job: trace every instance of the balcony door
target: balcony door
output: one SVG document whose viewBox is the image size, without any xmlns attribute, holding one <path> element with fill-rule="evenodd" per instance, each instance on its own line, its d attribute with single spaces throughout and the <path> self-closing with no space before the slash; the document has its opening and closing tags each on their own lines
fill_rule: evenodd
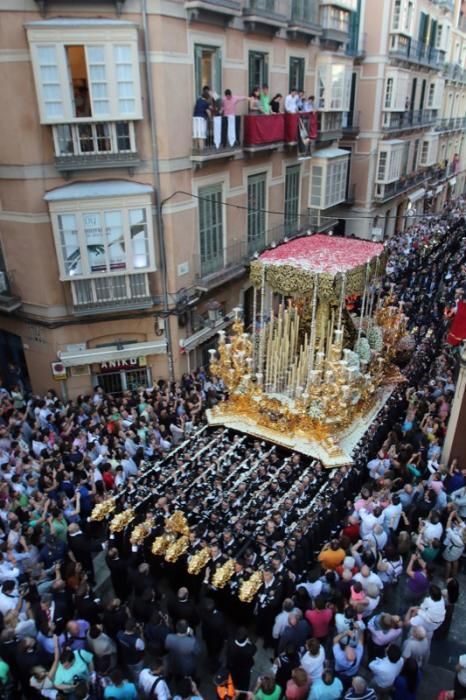
<svg viewBox="0 0 466 700">
<path fill-rule="evenodd" d="M 299 227 L 299 205 L 300 183 L 300 166 L 297 165 L 286 167 L 285 190 L 285 231 L 288 236 L 296 234 Z"/>
<path fill-rule="evenodd" d="M 305 62 L 304 58 L 298 57 L 290 57 L 289 64 L 289 92 L 293 89 L 304 90 Z"/>
<path fill-rule="evenodd" d="M 222 185 L 207 186 L 198 190 L 199 199 L 199 228 L 200 250 L 200 274 L 203 277 L 218 271 L 224 266 L 223 231 L 223 220 Z"/>
<path fill-rule="evenodd" d="M 195 45 L 194 49 L 195 67 L 195 83 L 196 97 L 201 95 L 203 86 L 207 86 L 216 93 L 220 98 L 222 89 L 222 60 L 220 48 L 216 47 L 201 45 Z"/>
<path fill-rule="evenodd" d="M 260 252 L 265 247 L 265 220 L 266 198 L 266 173 L 262 173 L 248 177 L 248 190 L 247 194 L 248 200 L 248 211 L 247 215 L 248 233 L 248 252 L 251 256 L 256 251 Z"/>
<path fill-rule="evenodd" d="M 268 54 L 255 51 L 249 51 L 249 66 L 248 64 L 249 72 L 248 79 L 249 91 L 250 95 L 255 87 L 260 87 L 268 83 Z"/>
</svg>

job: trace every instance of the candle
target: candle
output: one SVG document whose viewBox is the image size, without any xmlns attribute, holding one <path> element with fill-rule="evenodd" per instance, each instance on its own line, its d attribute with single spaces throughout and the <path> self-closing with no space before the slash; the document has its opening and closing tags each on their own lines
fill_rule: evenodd
<svg viewBox="0 0 466 700">
<path fill-rule="evenodd" d="M 264 375 L 260 372 L 259 371 L 256 375 L 257 382 L 259 386 L 262 386 L 263 376 Z"/>
<path fill-rule="evenodd" d="M 316 321 L 317 301 L 318 285 L 319 279 L 317 275 L 314 275 L 314 284 L 312 304 L 311 331 L 310 344 L 308 358 L 309 356 L 308 365 L 308 382 L 309 384 L 310 375 L 309 374 L 313 368 L 316 337 Z"/>
<path fill-rule="evenodd" d="M 335 340 L 335 344 L 339 345 L 342 341 L 343 337 L 343 331 L 340 329 L 336 329 L 334 332 Z"/>
<path fill-rule="evenodd" d="M 260 330 L 259 362 L 258 367 L 261 372 L 262 372 L 264 364 L 265 336 L 265 265 L 262 265 L 261 289 Z"/>
<path fill-rule="evenodd" d="M 325 354 L 322 352 L 318 352 L 316 356 L 316 367 L 320 369 L 321 369 L 325 358 Z"/>
<path fill-rule="evenodd" d="M 253 315 L 252 324 L 252 346 L 253 368 L 254 372 L 256 368 L 256 343 L 257 309 L 257 290 L 255 286 L 252 287 L 253 293 L 253 304 L 252 317 Z"/>
<path fill-rule="evenodd" d="M 342 277 L 341 284 L 341 288 L 339 308 L 338 319 L 337 326 L 339 330 L 341 329 L 342 319 L 342 315 L 344 303 L 346 288 L 346 273 L 344 273 Z"/>
<path fill-rule="evenodd" d="M 346 348 L 343 351 L 344 359 L 347 363 L 349 360 L 349 358 L 351 354 L 351 350 Z"/>
<path fill-rule="evenodd" d="M 209 349 L 209 352 L 208 350 L 210 357 L 210 363 L 212 363 L 215 361 L 215 357 L 216 351 L 215 349 Z"/>
<path fill-rule="evenodd" d="M 241 311 L 241 307 L 236 307 L 233 309 L 235 316 L 235 320 L 238 320 Z"/>
<path fill-rule="evenodd" d="M 224 330 L 219 330 L 221 331 L 218 331 L 219 340 L 219 344 L 224 344 L 225 342 L 225 335 L 226 335 Z"/>
<path fill-rule="evenodd" d="M 333 379 L 333 374 L 332 370 L 327 370 L 325 373 L 325 382 L 328 384 L 332 383 Z"/>
</svg>

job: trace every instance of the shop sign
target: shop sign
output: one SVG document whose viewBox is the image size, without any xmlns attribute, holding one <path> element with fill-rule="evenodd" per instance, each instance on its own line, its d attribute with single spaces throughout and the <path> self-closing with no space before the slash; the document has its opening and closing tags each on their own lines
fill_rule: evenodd
<svg viewBox="0 0 466 700">
<path fill-rule="evenodd" d="M 124 371 L 146 367 L 147 363 L 146 361 L 146 357 L 134 357 L 134 358 L 111 360 L 104 362 L 100 363 L 100 373 L 113 372 Z"/>
</svg>

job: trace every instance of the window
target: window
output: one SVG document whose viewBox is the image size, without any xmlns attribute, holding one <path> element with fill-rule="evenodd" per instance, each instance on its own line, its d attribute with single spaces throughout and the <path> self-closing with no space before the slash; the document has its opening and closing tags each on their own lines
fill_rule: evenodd
<svg viewBox="0 0 466 700">
<path fill-rule="evenodd" d="M 223 222 L 222 185 L 216 185 L 198 189 L 199 201 L 199 228 L 200 250 L 200 271 L 202 277 L 222 269 L 224 262 L 223 237 Z"/>
<path fill-rule="evenodd" d="M 388 155 L 386 151 L 380 151 L 379 154 L 377 170 L 377 181 L 383 181 L 385 180 Z"/>
<path fill-rule="evenodd" d="M 411 172 L 417 171 L 416 170 L 418 166 L 418 161 L 419 145 L 420 141 L 421 140 L 417 139 L 414 142 L 413 146 L 412 165 Z"/>
<path fill-rule="evenodd" d="M 311 199 L 311 207 L 319 208 L 321 207 L 322 189 L 323 169 L 321 166 L 313 165 L 312 168 L 312 176 Z"/>
<path fill-rule="evenodd" d="M 250 95 L 255 87 L 260 87 L 268 83 L 268 54 L 255 51 L 249 51 L 249 74 L 248 78 L 249 92 Z"/>
<path fill-rule="evenodd" d="M 296 57 L 290 57 L 289 68 L 289 90 L 295 89 L 300 90 L 304 90 L 305 61 L 305 59 Z"/>
<path fill-rule="evenodd" d="M 429 151 L 430 143 L 427 141 L 423 141 L 422 146 L 420 160 L 420 164 L 423 165 L 427 165 L 429 160 Z"/>
<path fill-rule="evenodd" d="M 286 167 L 285 186 L 285 231 L 287 234 L 291 234 L 295 233 L 299 227 L 299 210 L 300 188 L 300 166 L 297 165 Z"/>
<path fill-rule="evenodd" d="M 392 31 L 396 32 L 400 30 L 401 24 L 401 0 L 394 0 L 393 6 L 392 23 Z"/>
<path fill-rule="evenodd" d="M 349 153 L 342 149 L 323 149 L 320 152 L 316 152 L 314 161 L 311 167 L 312 171 L 311 188 L 311 207 L 321 209 L 325 209 L 336 205 L 344 201 L 346 197 L 349 160 Z"/>
<path fill-rule="evenodd" d="M 134 126 L 132 122 L 89 122 L 80 124 L 62 124 L 53 126 L 55 151 L 56 157 L 127 153 L 136 153 Z"/>
<path fill-rule="evenodd" d="M 215 47 L 199 45 L 195 45 L 194 49 L 195 69 L 195 83 L 196 97 L 201 96 L 203 86 L 208 86 L 220 96 L 222 92 L 222 65 L 221 52 L 219 48 Z"/>
<path fill-rule="evenodd" d="M 48 21 L 28 23 L 27 29 L 42 124 L 68 123 L 82 120 L 105 121 L 123 119 L 142 119 L 141 97 L 140 92 L 137 29 L 126 22 L 113 21 L 111 29 L 104 20 L 83 20 L 83 27 L 78 20 L 58 19 Z M 76 37 L 87 37 L 78 42 Z"/>
<path fill-rule="evenodd" d="M 384 105 L 386 109 L 389 109 L 392 105 L 393 93 L 393 89 L 394 79 L 392 78 L 387 78 L 386 84 Z"/>
<path fill-rule="evenodd" d="M 148 279 L 146 273 L 141 273 L 130 275 L 121 275 L 91 279 L 75 280 L 72 283 L 72 290 L 73 302 L 75 306 L 80 306 L 100 304 L 109 304 L 113 302 L 119 302 L 130 301 L 134 299 L 150 299 L 150 295 L 148 287 Z"/>
<path fill-rule="evenodd" d="M 266 198 L 266 173 L 262 173 L 248 177 L 247 203 L 248 203 L 247 223 L 248 241 L 248 253 L 252 255 L 255 251 L 263 248 L 265 244 L 265 235 L 266 225 L 265 220 Z"/>
<path fill-rule="evenodd" d="M 328 164 L 327 169 L 326 181 L 325 204 L 324 209 L 335 205 L 345 200 L 346 194 L 347 177 L 348 171 L 348 159 L 339 159 Z"/>
<path fill-rule="evenodd" d="M 317 91 L 319 108 L 328 111 L 347 111 L 349 108 L 351 93 L 351 84 L 352 76 L 351 69 L 343 65 L 333 64 L 318 65 L 317 80 Z"/>
<path fill-rule="evenodd" d="M 382 183 L 389 183 L 397 181 L 402 173 L 402 159 L 405 142 L 400 140 L 393 140 L 391 141 L 385 141 L 381 150 L 379 150 L 377 168 L 376 181 Z M 409 142 L 406 143 L 409 149 Z"/>
<path fill-rule="evenodd" d="M 53 190 L 44 197 L 49 204 L 62 281 L 80 278 L 114 276 L 126 272 L 155 270 L 154 246 L 152 228 L 150 195 L 140 196 L 116 196 L 99 199 L 90 197 L 80 199 L 66 198 L 60 199 L 55 195 L 62 190 L 85 186 L 80 183 Z M 147 190 L 147 186 L 133 185 Z"/>
</svg>

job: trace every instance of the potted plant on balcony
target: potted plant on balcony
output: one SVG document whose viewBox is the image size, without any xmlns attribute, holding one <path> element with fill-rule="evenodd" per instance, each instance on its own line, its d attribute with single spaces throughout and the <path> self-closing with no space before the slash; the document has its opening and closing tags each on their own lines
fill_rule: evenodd
<svg viewBox="0 0 466 700">
<path fill-rule="evenodd" d="M 207 307 L 209 319 L 210 323 L 214 323 L 220 318 L 221 312 L 221 303 L 217 300 L 213 299 L 208 302 Z"/>
</svg>

